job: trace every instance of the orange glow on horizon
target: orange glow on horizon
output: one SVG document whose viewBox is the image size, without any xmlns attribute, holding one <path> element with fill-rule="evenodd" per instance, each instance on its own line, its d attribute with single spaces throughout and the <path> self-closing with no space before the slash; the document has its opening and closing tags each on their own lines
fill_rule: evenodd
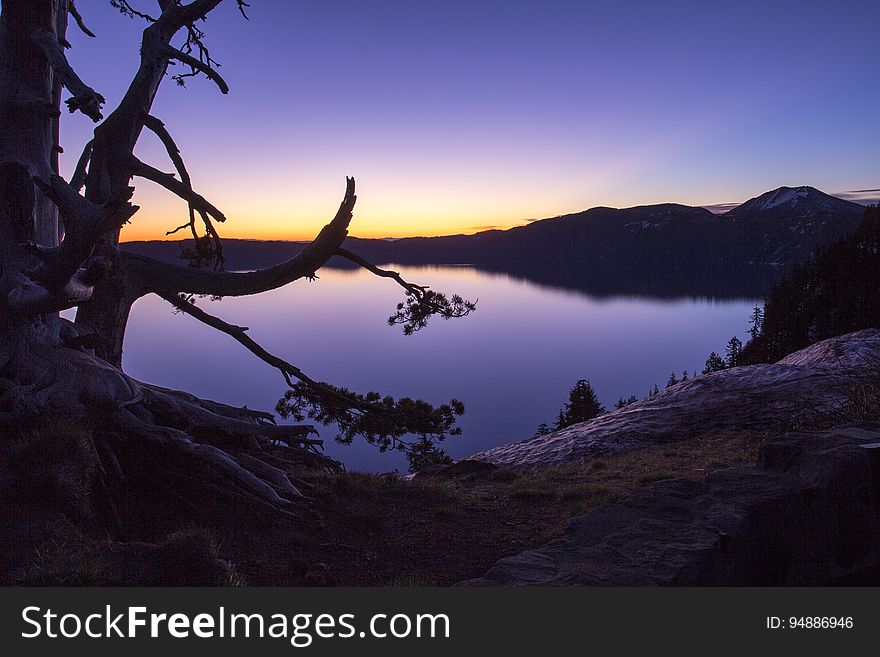
<svg viewBox="0 0 880 657">
<path fill-rule="evenodd" d="M 542 207 L 541 200 L 533 199 L 529 205 L 520 199 L 493 207 L 492 199 L 479 198 L 470 190 L 465 190 L 457 197 L 435 200 L 429 208 L 413 196 L 391 194 L 384 190 L 364 190 L 365 185 L 359 185 L 358 198 L 349 232 L 351 236 L 372 239 L 470 234 L 493 229 L 505 229 L 526 224 L 529 218 L 542 218 L 581 210 L 578 204 L 571 207 Z M 230 189 L 224 189 L 221 182 L 215 181 L 212 189 L 202 190 L 203 194 L 224 211 L 228 221 L 216 225 L 221 237 L 236 239 L 279 240 L 301 241 L 313 239 L 334 214 L 339 204 L 338 189 L 329 185 L 320 190 L 293 190 L 290 195 L 297 199 L 296 207 L 279 208 L 280 199 L 262 195 L 234 196 Z M 139 181 L 134 201 L 141 208 L 121 232 L 121 241 L 158 240 L 179 240 L 191 237 L 190 229 L 185 228 L 169 236 L 165 233 L 187 221 L 187 209 L 184 203 L 151 183 Z M 197 222 L 198 234 L 204 234 L 203 226 Z M 253 198 L 261 198 L 263 202 L 254 202 Z"/>
</svg>

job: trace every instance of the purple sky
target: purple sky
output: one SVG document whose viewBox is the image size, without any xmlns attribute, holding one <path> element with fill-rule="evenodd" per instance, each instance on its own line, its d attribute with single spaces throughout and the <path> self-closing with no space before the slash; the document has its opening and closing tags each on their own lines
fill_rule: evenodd
<svg viewBox="0 0 880 657">
<path fill-rule="evenodd" d="M 812 185 L 831 193 L 880 187 L 880 150 L 877 30 L 880 25 L 880 2 L 538 2 L 441 2 L 252 0 L 247 22 L 228 0 L 205 23 L 210 48 L 232 90 L 227 97 L 202 78 L 179 90 L 169 79 L 161 90 L 153 113 L 166 123 L 182 149 L 197 188 L 228 214 L 225 236 L 307 238 L 335 213 L 347 175 L 357 176 L 359 198 L 352 233 L 370 237 L 465 232 L 604 205 L 625 206 L 662 201 L 703 204 L 743 200 L 780 185 Z M 72 26 L 70 58 L 83 78 L 116 105 L 136 67 L 141 23 L 118 14 L 106 0 L 79 0 L 78 7 L 99 38 L 87 39 Z M 185 208 L 168 194 L 143 181 L 136 181 L 141 210 L 125 233 L 129 239 L 158 237 L 182 219 Z M 64 167 L 69 171 L 93 126 L 77 114 L 63 125 Z M 146 134 L 139 155 L 159 168 L 172 170 L 161 148 Z M 134 5 L 153 12 L 154 0 L 134 0 Z"/>
</svg>

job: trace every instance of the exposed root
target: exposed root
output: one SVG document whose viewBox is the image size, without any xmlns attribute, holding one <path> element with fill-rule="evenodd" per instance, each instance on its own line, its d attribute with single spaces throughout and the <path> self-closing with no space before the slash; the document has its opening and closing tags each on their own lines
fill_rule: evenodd
<svg viewBox="0 0 880 657">
<path fill-rule="evenodd" d="M 315 432 L 314 427 L 276 425 L 271 414 L 202 400 L 190 394 L 141 383 L 86 352 L 59 346 L 19 344 L 0 373 L 0 422 L 19 429 L 48 416 L 92 427 L 94 449 L 100 462 L 100 487 L 110 529 L 120 526 L 113 501 L 113 493 L 128 487 L 148 486 L 169 493 L 179 502 L 200 509 L 206 497 L 307 520 L 310 513 L 300 485 L 291 480 L 289 471 L 308 466 L 338 471 L 339 464 L 319 452 L 322 442 L 309 436 Z"/>
</svg>

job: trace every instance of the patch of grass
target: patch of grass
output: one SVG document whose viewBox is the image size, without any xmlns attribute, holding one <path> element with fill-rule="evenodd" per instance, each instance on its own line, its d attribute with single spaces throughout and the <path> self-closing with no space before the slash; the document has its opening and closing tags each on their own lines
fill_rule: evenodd
<svg viewBox="0 0 880 657">
<path fill-rule="evenodd" d="M 102 586 L 115 584 L 111 576 L 109 567 L 100 556 L 84 549 L 81 541 L 72 527 L 62 528 L 57 525 L 53 528 L 61 531 L 56 535 L 35 550 L 29 564 L 10 574 L 6 583 L 16 586 Z"/>
<path fill-rule="evenodd" d="M 580 500 L 576 503 L 570 506 L 568 510 L 570 517 L 576 517 L 584 514 L 604 504 L 610 504 L 619 500 L 623 494 L 609 490 L 606 494 L 596 497 L 584 500 Z"/>
<path fill-rule="evenodd" d="M 411 487 L 411 483 L 394 475 L 378 475 L 370 473 L 354 472 L 345 472 L 343 473 L 318 473 L 307 477 L 307 482 L 314 486 L 317 493 L 342 496 L 368 496 L 373 497 L 388 492 L 401 492 Z"/>
<path fill-rule="evenodd" d="M 459 516 L 462 514 L 462 510 L 458 507 L 452 506 L 439 506 L 434 509 L 434 515 L 438 518 L 454 518 Z"/>
<path fill-rule="evenodd" d="M 517 473 L 510 470 L 500 468 L 493 473 L 492 478 L 493 481 L 501 483 L 509 483 L 514 481 L 521 476 Z"/>
<path fill-rule="evenodd" d="M 404 587 L 408 588 L 417 587 L 432 587 L 438 585 L 438 580 L 434 577 L 425 577 L 414 574 L 407 574 L 397 576 L 386 582 L 384 582 L 380 585 L 391 587 Z"/>
<path fill-rule="evenodd" d="M 236 579 L 228 562 L 221 558 L 219 543 L 211 531 L 199 526 L 188 526 L 170 533 L 156 549 L 155 558 L 159 566 L 155 584 L 161 586 L 191 586 L 222 585 L 232 579 Z"/>
<path fill-rule="evenodd" d="M 559 490 L 559 497 L 563 500 L 575 500 L 600 497 L 606 496 L 612 492 L 611 489 L 605 486 L 597 486 L 586 484 L 575 484 L 566 486 Z"/>
<path fill-rule="evenodd" d="M 510 494 L 512 498 L 523 500 L 534 500 L 552 498 L 557 497 L 554 491 L 533 486 L 524 485 L 511 489 Z"/>
<path fill-rule="evenodd" d="M 637 478 L 637 483 L 642 485 L 658 481 L 675 478 L 677 475 L 674 473 L 666 471 L 659 471 L 657 472 L 650 472 L 642 475 Z"/>
<path fill-rule="evenodd" d="M 83 425 L 56 418 L 49 418 L 18 429 L 3 451 L 2 458 L 5 471 L 2 476 L 16 483 L 13 488 L 19 503 L 38 507 L 59 509 L 73 517 L 80 518 L 90 514 L 90 494 L 93 480 L 99 467 L 99 460 L 94 444 L 91 430 Z"/>
</svg>

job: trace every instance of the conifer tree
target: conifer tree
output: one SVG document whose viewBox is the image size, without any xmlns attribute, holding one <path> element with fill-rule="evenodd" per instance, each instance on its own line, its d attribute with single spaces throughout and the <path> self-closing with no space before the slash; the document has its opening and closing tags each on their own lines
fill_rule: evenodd
<svg viewBox="0 0 880 657">
<path fill-rule="evenodd" d="M 705 374 L 720 371 L 726 368 L 726 364 L 725 362 L 718 353 L 713 351 L 709 356 L 704 366 L 703 374 Z"/>
<path fill-rule="evenodd" d="M 725 349 L 726 357 L 725 363 L 728 368 L 736 367 L 739 363 L 739 356 L 742 349 L 742 343 L 736 336 L 732 336 L 728 342 Z"/>
<path fill-rule="evenodd" d="M 556 428 L 562 428 L 592 419 L 606 412 L 588 380 L 580 379 L 569 392 L 569 400 L 560 412 Z"/>
</svg>

